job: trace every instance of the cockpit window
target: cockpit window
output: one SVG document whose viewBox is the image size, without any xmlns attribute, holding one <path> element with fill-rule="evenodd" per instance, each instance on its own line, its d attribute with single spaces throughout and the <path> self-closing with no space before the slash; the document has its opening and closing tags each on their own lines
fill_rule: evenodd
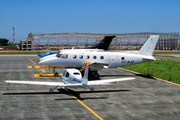
<svg viewBox="0 0 180 120">
<path fill-rule="evenodd" d="M 63 74 L 63 76 L 65 76 L 66 70 L 65 70 Z"/>
<path fill-rule="evenodd" d="M 60 58 L 62 54 L 57 54 L 56 57 Z"/>
<path fill-rule="evenodd" d="M 76 75 L 80 75 L 80 73 L 76 72 L 72 74 Z"/>
<path fill-rule="evenodd" d="M 68 54 L 62 54 L 60 58 L 68 58 Z"/>
<path fill-rule="evenodd" d="M 69 77 L 69 72 L 66 72 L 66 77 Z"/>
</svg>

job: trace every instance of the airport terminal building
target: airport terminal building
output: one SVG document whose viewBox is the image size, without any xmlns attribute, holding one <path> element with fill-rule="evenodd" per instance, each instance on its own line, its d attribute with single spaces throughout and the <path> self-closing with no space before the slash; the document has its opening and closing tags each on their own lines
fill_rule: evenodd
<svg viewBox="0 0 180 120">
<path fill-rule="evenodd" d="M 158 42 L 155 49 L 158 50 L 180 50 L 180 37 L 179 33 L 134 33 L 120 34 L 114 33 L 116 34 L 112 34 L 92 33 L 57 33 L 39 34 L 35 34 L 29 33 L 26 38 L 26 40 L 21 40 L 20 43 L 20 50 L 25 51 L 44 50 L 57 50 L 71 48 L 84 48 L 90 46 L 94 46 L 94 45 L 99 43 L 105 36 L 111 36 L 115 35 L 117 37 L 113 38 L 113 39 L 111 44 L 109 48 L 111 50 L 138 50 L 144 43 L 150 35 L 160 35 Z"/>
</svg>

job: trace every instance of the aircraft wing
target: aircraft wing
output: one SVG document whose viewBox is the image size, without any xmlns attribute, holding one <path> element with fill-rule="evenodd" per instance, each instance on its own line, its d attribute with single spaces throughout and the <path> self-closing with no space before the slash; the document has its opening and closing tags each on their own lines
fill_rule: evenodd
<svg viewBox="0 0 180 120">
<path fill-rule="evenodd" d="M 93 71 L 101 70 L 103 68 L 108 68 L 109 63 L 108 65 L 108 63 L 100 62 L 92 62 L 89 66 L 90 70 Z"/>
<path fill-rule="evenodd" d="M 48 82 L 40 81 L 21 81 L 7 80 L 8 81 L 4 81 L 8 83 L 25 84 L 40 85 L 56 86 L 66 87 L 70 87 L 83 86 L 82 83 L 72 84 L 65 84 L 62 82 L 50 82 L 46 81 Z M 110 82 L 124 81 L 129 80 L 136 79 L 134 78 L 122 78 L 118 79 L 114 79 L 100 80 L 88 81 L 87 85 L 106 85 L 110 84 Z"/>
<path fill-rule="evenodd" d="M 62 82 L 52 82 L 46 81 L 48 82 L 40 81 L 14 81 L 8 80 L 4 82 L 11 83 L 24 84 L 40 85 L 54 86 L 67 87 L 72 87 L 75 86 L 73 87 L 78 86 L 82 86 L 82 83 L 72 84 L 65 84 Z"/>
<path fill-rule="evenodd" d="M 37 81 L 14 81 L 8 80 L 4 82 L 11 83 L 24 84 L 28 84 L 39 85 L 43 85 L 56 86 L 65 86 L 67 85 L 62 82 L 51 82 Z"/>
<path fill-rule="evenodd" d="M 116 82 L 123 81 L 132 80 L 136 78 L 129 77 L 127 78 L 122 78 L 116 79 L 112 79 L 100 80 L 88 81 L 88 84 L 86 85 L 97 85 L 110 84 L 112 82 Z"/>
</svg>

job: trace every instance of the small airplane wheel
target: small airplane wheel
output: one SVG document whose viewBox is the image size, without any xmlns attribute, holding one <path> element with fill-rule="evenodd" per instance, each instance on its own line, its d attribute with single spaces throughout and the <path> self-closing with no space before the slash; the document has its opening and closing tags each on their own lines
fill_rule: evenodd
<svg viewBox="0 0 180 120">
<path fill-rule="evenodd" d="M 92 87 L 89 89 L 92 91 L 94 91 L 94 88 Z"/>
<path fill-rule="evenodd" d="M 98 73 L 94 73 L 94 78 L 99 78 L 99 74 Z"/>
<path fill-rule="evenodd" d="M 57 71 L 55 74 L 54 72 L 54 76 L 57 77 L 58 75 Z"/>
<path fill-rule="evenodd" d="M 51 87 L 49 91 L 51 93 L 53 93 L 53 89 Z"/>
</svg>

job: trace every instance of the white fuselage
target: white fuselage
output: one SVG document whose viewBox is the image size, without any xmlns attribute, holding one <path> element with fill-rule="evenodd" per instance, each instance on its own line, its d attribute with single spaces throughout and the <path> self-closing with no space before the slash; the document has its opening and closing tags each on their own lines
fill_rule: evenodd
<svg viewBox="0 0 180 120">
<path fill-rule="evenodd" d="M 64 67 L 82 68 L 82 67 L 85 62 L 98 63 L 106 63 L 109 65 L 106 67 L 111 68 L 135 64 L 143 62 L 143 55 L 135 54 L 130 54 L 119 52 L 83 52 L 85 51 L 80 52 L 80 51 L 69 52 L 65 51 L 67 52 L 61 52 L 61 57 L 58 58 L 56 57 L 46 60 L 39 62 L 40 65 L 51 67 Z M 93 71 L 94 71 L 102 69 L 97 67 L 98 68 L 94 68 L 90 70 Z"/>
</svg>

